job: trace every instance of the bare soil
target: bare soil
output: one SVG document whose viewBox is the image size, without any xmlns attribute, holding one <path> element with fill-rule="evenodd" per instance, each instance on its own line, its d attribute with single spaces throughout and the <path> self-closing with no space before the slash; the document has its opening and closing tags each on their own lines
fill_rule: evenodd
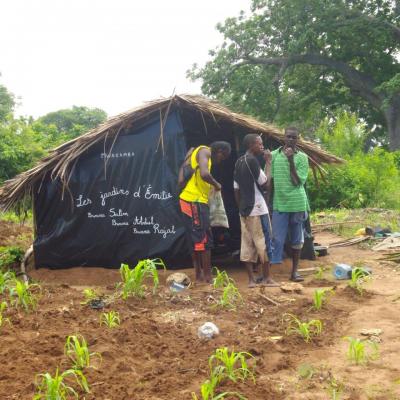
<svg viewBox="0 0 400 400">
<path fill-rule="evenodd" d="M 0 247 L 7 246 L 18 246 L 25 250 L 29 247 L 33 240 L 33 236 L 32 227 L 28 224 L 17 223 L 5 221 L 0 221 Z"/>
<path fill-rule="evenodd" d="M 284 293 L 278 288 L 247 288 L 245 271 L 239 266 L 229 265 L 226 269 L 237 283 L 245 302 L 236 312 L 213 307 L 213 300 L 220 295 L 209 286 L 198 285 L 174 295 L 165 285 L 165 279 L 172 271 L 161 272 L 161 287 L 156 295 L 148 294 L 145 299 L 130 298 L 126 301 L 118 299 L 102 311 L 116 310 L 121 314 L 120 328 L 111 329 L 98 325 L 101 312 L 82 305 L 84 287 L 93 287 L 106 296 L 112 294 L 119 279 L 119 271 L 95 268 L 75 268 L 63 270 L 40 269 L 31 272 L 31 277 L 42 284 L 43 292 L 37 311 L 29 314 L 12 309 L 7 313 L 13 325 L 4 324 L 0 331 L 0 399 L 31 399 L 35 390 L 35 375 L 44 372 L 54 373 L 57 367 L 63 370 L 71 366 L 63 351 L 66 335 L 80 333 L 87 339 L 90 350 L 102 354 L 102 363 L 95 359 L 95 368 L 86 371 L 92 393 L 80 396 L 87 400 L 151 400 L 191 399 L 191 392 L 199 393 L 200 385 L 208 378 L 208 357 L 219 347 L 226 346 L 237 351 L 247 351 L 255 357 L 256 384 L 249 382 L 234 384 L 227 381 L 220 390 L 238 391 L 251 400 L 310 399 L 314 400 L 335 398 L 328 393 L 335 387 L 341 388 L 341 399 L 400 399 L 399 385 L 394 382 L 400 378 L 399 300 L 400 296 L 400 276 L 395 264 L 378 262 L 379 254 L 356 247 L 332 248 L 329 255 L 313 261 L 302 261 L 300 267 L 329 266 L 320 285 L 313 274 L 307 277 L 303 292 L 299 294 Z M 344 336 L 360 337 L 359 331 L 363 329 L 381 328 L 380 358 L 358 367 L 346 359 L 347 343 L 343 340 Z M 331 266 L 336 262 L 352 263 L 362 261 L 373 269 L 373 278 L 362 298 L 346 288 L 346 281 L 336 281 L 332 279 Z M 292 313 L 304 320 L 321 319 L 324 331 L 310 343 L 305 343 L 300 337 L 285 335 L 284 313 Z M 316 287 L 337 286 L 327 305 L 320 311 L 311 310 L 312 294 Z M 197 338 L 197 328 L 206 321 L 214 322 L 220 329 L 220 336 L 208 341 Z M 287 280 L 290 268 L 289 261 L 274 270 L 275 279 L 282 282 Z M 324 244 L 339 240 L 336 235 L 321 232 L 316 240 Z M 298 368 L 303 364 L 311 365 L 312 377 L 300 378 Z M 193 269 L 182 270 L 193 279 Z M 264 296 L 279 302 L 278 306 L 271 304 Z M 274 336 L 282 336 L 281 340 L 273 340 Z"/>
</svg>

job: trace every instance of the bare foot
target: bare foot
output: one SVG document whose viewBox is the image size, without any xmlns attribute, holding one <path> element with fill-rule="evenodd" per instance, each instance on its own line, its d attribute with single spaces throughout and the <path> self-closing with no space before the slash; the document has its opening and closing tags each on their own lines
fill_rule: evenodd
<svg viewBox="0 0 400 400">
<path fill-rule="evenodd" d="M 257 283 L 254 281 L 249 281 L 248 287 L 250 288 L 254 288 L 257 287 Z"/>
<path fill-rule="evenodd" d="M 272 279 L 268 278 L 270 279 L 263 279 L 260 284 L 263 286 L 268 287 L 279 287 L 280 285 Z"/>
</svg>

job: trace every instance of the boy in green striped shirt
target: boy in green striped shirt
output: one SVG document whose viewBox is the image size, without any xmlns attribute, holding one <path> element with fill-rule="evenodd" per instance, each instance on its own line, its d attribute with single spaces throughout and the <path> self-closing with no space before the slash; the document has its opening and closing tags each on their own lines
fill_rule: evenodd
<svg viewBox="0 0 400 400">
<path fill-rule="evenodd" d="M 272 160 L 271 173 L 273 180 L 273 187 L 274 191 L 273 200 L 272 230 L 273 232 L 273 254 L 271 264 L 277 264 L 282 262 L 283 250 L 288 232 L 292 249 L 292 270 L 290 280 L 297 282 L 305 280 L 297 273 L 300 254 L 304 241 L 303 225 L 308 215 L 309 205 L 304 186 L 308 175 L 308 156 L 297 148 L 297 143 L 299 135 L 299 130 L 294 127 L 289 127 L 285 129 L 285 145 L 282 147 L 272 152 Z"/>
</svg>

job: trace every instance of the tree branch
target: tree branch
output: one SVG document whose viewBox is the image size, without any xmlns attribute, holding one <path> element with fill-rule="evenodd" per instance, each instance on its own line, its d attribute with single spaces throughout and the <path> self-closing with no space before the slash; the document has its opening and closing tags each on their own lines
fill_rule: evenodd
<svg viewBox="0 0 400 400">
<path fill-rule="evenodd" d="M 400 42 L 400 28 L 397 26 L 386 20 L 385 19 L 370 15 L 367 15 L 355 9 L 351 10 L 347 10 L 343 12 L 349 15 L 350 19 L 359 18 L 361 18 L 367 20 L 367 21 L 380 26 L 383 25 L 390 30 L 395 39 Z M 396 3 L 395 12 L 397 15 L 398 13 L 398 9 L 399 5 L 397 4 Z"/>
<path fill-rule="evenodd" d="M 318 54 L 305 54 L 303 55 L 293 55 L 286 57 L 273 57 L 271 58 L 247 56 L 246 60 L 248 64 L 277 65 L 282 67 L 285 66 L 283 71 L 285 71 L 288 66 L 298 64 L 305 64 L 325 66 L 341 74 L 346 82 L 349 88 L 358 95 L 367 101 L 373 106 L 379 109 L 382 105 L 384 98 L 383 94 L 375 93 L 376 82 L 369 76 L 356 70 L 345 62 L 331 59 L 328 57 Z"/>
</svg>

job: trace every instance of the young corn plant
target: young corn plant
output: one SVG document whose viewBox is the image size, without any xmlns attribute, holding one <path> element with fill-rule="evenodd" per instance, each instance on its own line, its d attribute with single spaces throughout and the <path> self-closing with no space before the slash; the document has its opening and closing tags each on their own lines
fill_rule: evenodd
<svg viewBox="0 0 400 400">
<path fill-rule="evenodd" d="M 213 287 L 216 289 L 221 289 L 226 287 L 229 283 L 233 283 L 234 285 L 234 279 L 230 278 L 226 271 L 220 271 L 218 268 L 214 267 L 214 270 L 216 274 L 215 278 L 213 280 Z"/>
<path fill-rule="evenodd" d="M 314 291 L 313 302 L 313 308 L 316 310 L 320 310 L 325 302 L 327 301 L 328 296 L 332 293 L 333 293 L 332 289 L 317 289 Z"/>
<path fill-rule="evenodd" d="M 125 301 L 129 296 L 144 297 L 145 289 L 144 280 L 151 277 L 153 285 L 153 294 L 155 293 L 159 284 L 159 280 L 157 267 L 166 268 L 164 262 L 160 259 L 146 259 L 138 262 L 138 264 L 131 270 L 127 264 L 122 264 L 120 270 L 121 277 L 122 281 L 120 285 L 122 288 L 122 297 Z"/>
<path fill-rule="evenodd" d="M 315 279 L 320 280 L 324 279 L 323 278 L 323 275 L 325 271 L 325 268 L 323 267 L 318 267 L 314 274 L 315 278 Z"/>
<path fill-rule="evenodd" d="M 199 399 L 196 394 L 192 391 L 192 400 L 223 400 L 223 399 L 235 397 L 240 400 L 247 400 L 247 398 L 237 392 L 225 392 L 217 394 L 215 393 L 217 388 L 221 381 L 220 376 L 216 375 L 210 375 L 212 376 L 208 379 L 201 385 L 200 390 L 201 398 Z"/>
<path fill-rule="evenodd" d="M 3 316 L 4 311 L 8 306 L 6 302 L 4 301 L 3 300 L 0 304 L 0 328 L 7 322 L 9 324 L 11 324 L 10 319 Z"/>
<path fill-rule="evenodd" d="M 74 388 L 68 385 L 65 381 L 68 377 L 74 378 L 81 389 L 88 393 L 90 392 L 86 377 L 85 376 L 82 371 L 70 369 L 65 371 L 60 374 L 58 369 L 58 367 L 54 376 L 49 373 L 39 374 L 36 377 L 36 384 L 37 390 L 32 400 L 66 400 L 71 398 L 71 396 L 76 399 L 79 398 L 78 394 Z"/>
<path fill-rule="evenodd" d="M 15 273 L 12 271 L 6 270 L 8 271 L 4 271 L 0 269 L 0 294 L 2 294 L 8 290 L 16 278 Z"/>
<path fill-rule="evenodd" d="M 89 303 L 93 300 L 95 300 L 99 298 L 99 293 L 95 290 L 91 288 L 87 288 L 83 290 L 84 299 L 85 300 L 80 303 L 83 305 L 85 305 Z"/>
<path fill-rule="evenodd" d="M 366 275 L 365 271 L 363 269 L 359 268 L 354 268 L 352 271 L 351 275 L 351 279 L 348 284 L 351 288 L 355 290 L 360 296 L 363 294 L 364 289 L 364 285 L 371 279 L 369 275 Z"/>
<path fill-rule="evenodd" d="M 225 288 L 224 288 L 220 298 L 217 302 L 217 305 L 226 308 L 233 310 L 236 310 L 237 306 L 242 304 L 243 303 L 243 299 L 238 289 L 233 282 L 229 282 Z"/>
<path fill-rule="evenodd" d="M 220 380 L 226 378 L 236 383 L 239 380 L 244 381 L 249 378 L 255 383 L 255 374 L 249 369 L 248 360 L 254 357 L 250 353 L 229 351 L 227 347 L 222 348 L 217 348 L 214 354 L 210 356 L 209 361 L 211 376 L 215 375 L 220 376 Z"/>
<path fill-rule="evenodd" d="M 39 284 L 31 284 L 27 282 L 21 281 L 17 279 L 14 279 L 10 286 L 9 290 L 12 304 L 17 307 L 21 307 L 27 312 L 31 311 L 36 309 L 39 298 L 41 287 Z"/>
<path fill-rule="evenodd" d="M 321 335 L 322 329 L 322 322 L 319 320 L 311 320 L 307 322 L 303 322 L 296 317 L 295 315 L 287 313 L 288 314 L 284 314 L 284 317 L 288 317 L 289 319 L 286 331 L 286 335 L 296 334 L 302 337 L 305 342 L 310 342 L 313 336 Z"/>
<path fill-rule="evenodd" d="M 349 360 L 353 362 L 358 365 L 360 364 L 364 364 L 369 361 L 377 359 L 379 356 L 378 344 L 374 342 L 370 341 L 362 341 L 357 338 L 347 337 L 343 338 L 349 342 L 349 346 L 347 354 Z"/>
<path fill-rule="evenodd" d="M 328 385 L 327 391 L 329 395 L 331 400 L 339 400 L 342 398 L 342 394 L 344 389 L 344 384 L 334 378 L 332 378 L 329 382 L 329 387 Z"/>
<path fill-rule="evenodd" d="M 73 369 L 78 370 L 84 370 L 82 369 L 93 367 L 91 364 L 91 360 L 95 357 L 98 357 L 101 362 L 102 358 L 99 353 L 90 353 L 86 341 L 82 335 L 72 335 L 67 337 L 66 342 L 64 348 L 65 355 L 72 361 L 73 365 Z"/>
<path fill-rule="evenodd" d="M 110 329 L 118 327 L 120 324 L 120 320 L 119 313 L 115 311 L 111 311 L 107 313 L 102 313 L 100 319 L 100 325 L 105 325 Z"/>
</svg>

